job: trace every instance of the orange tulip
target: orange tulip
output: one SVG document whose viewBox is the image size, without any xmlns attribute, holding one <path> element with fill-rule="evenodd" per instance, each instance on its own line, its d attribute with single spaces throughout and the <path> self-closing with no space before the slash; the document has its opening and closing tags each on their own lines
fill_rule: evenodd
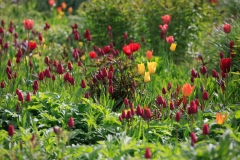
<svg viewBox="0 0 240 160">
<path fill-rule="evenodd" d="M 28 19 L 24 20 L 24 26 L 26 30 L 31 30 L 33 28 L 34 24 L 34 20 L 33 20 Z"/>
<path fill-rule="evenodd" d="M 63 1 L 61 5 L 62 9 L 65 9 L 67 6 L 68 5 L 64 2 Z"/>
<path fill-rule="evenodd" d="M 149 61 L 152 57 L 153 52 L 148 50 L 146 53 L 146 57 Z"/>
<path fill-rule="evenodd" d="M 222 125 L 226 119 L 228 115 L 228 113 L 226 113 L 223 117 L 222 113 L 216 113 L 216 120 L 217 124 Z"/>
<path fill-rule="evenodd" d="M 189 83 L 185 83 L 187 84 L 184 84 L 182 88 L 182 92 L 184 96 L 190 96 L 192 93 L 195 87 L 195 84 L 192 88 L 191 85 Z"/>
<path fill-rule="evenodd" d="M 68 10 L 69 13 L 72 13 L 73 9 L 72 7 L 69 7 Z"/>
</svg>

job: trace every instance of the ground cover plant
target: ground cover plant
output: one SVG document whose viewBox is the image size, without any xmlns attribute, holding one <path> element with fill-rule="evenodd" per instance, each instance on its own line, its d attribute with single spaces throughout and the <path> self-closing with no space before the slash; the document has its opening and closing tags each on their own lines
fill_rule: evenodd
<svg viewBox="0 0 240 160">
<path fill-rule="evenodd" d="M 229 159 L 234 160 L 240 158 L 240 135 L 239 131 L 240 117 L 240 87 L 239 74 L 240 21 L 236 12 L 232 15 L 230 8 L 235 8 L 219 0 L 188 2 L 189 6 L 180 5 L 186 1 L 172 1 L 161 3 L 153 0 L 145 1 L 140 0 L 131 2 L 120 0 L 116 4 L 108 0 L 80 2 L 79 10 L 73 5 L 74 1 L 67 2 L 50 0 L 39 3 L 33 0 L 29 1 L 16 1 L 10 2 L 2 0 L 0 3 L 2 8 L 0 18 L 0 135 L 0 159 Z M 207 20 L 206 16 L 217 15 L 223 8 L 226 12 L 224 20 L 221 16 Z M 163 13 L 155 8 L 159 5 L 166 9 Z M 185 15 L 178 15 L 181 9 L 186 9 Z M 109 17 L 108 21 L 102 17 L 96 18 L 97 14 Z M 183 24 L 184 19 L 188 27 L 187 30 Z M 217 26 L 211 26 L 211 22 L 216 22 Z M 102 9 L 102 5 L 106 7 L 106 13 Z M 195 11 L 191 20 L 191 10 Z M 205 19 L 201 19 L 201 15 L 206 15 Z M 196 43 L 195 36 L 199 36 Z M 39 11 L 42 5 L 44 9 Z M 196 27 L 198 32 L 194 33 Z"/>
</svg>

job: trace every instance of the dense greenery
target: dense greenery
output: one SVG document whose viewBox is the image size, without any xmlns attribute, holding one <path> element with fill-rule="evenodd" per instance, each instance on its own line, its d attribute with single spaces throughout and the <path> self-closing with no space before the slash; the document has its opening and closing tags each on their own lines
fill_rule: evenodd
<svg viewBox="0 0 240 160">
<path fill-rule="evenodd" d="M 66 5 L 70 6 L 74 3 L 81 3 L 78 9 L 74 6 L 73 11 L 66 9 L 62 1 L 54 1 L 56 5 L 49 6 L 49 1 L 29 1 L 21 0 L 14 2 L 0 0 L 0 45 L 0 159 L 142 159 L 146 158 L 159 159 L 240 159 L 240 137 L 240 100 L 239 96 L 240 80 L 240 55 L 240 21 L 238 17 L 238 2 L 227 3 L 223 0 L 204 1 L 200 0 L 191 2 L 186 0 L 159 1 L 155 0 L 117 1 L 105 0 L 67 1 Z M 160 35 L 164 29 L 158 26 L 166 24 L 169 26 L 161 40 Z M 219 13 L 224 14 L 224 18 Z"/>
</svg>

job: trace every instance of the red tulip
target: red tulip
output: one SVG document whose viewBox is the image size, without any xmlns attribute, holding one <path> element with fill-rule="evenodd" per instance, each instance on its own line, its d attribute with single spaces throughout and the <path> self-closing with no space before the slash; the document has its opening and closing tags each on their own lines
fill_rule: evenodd
<svg viewBox="0 0 240 160">
<path fill-rule="evenodd" d="M 126 119 L 131 119 L 132 117 L 132 115 L 131 110 L 128 110 L 127 112 Z"/>
<path fill-rule="evenodd" d="M 3 80 L 1 83 L 1 87 L 2 89 L 5 88 L 5 84 Z"/>
<path fill-rule="evenodd" d="M 173 36 L 170 36 L 166 37 L 167 44 L 168 43 L 170 44 L 174 43 L 174 37 Z"/>
<path fill-rule="evenodd" d="M 224 56 L 223 52 L 220 52 L 219 55 L 220 59 L 224 58 Z"/>
<path fill-rule="evenodd" d="M 97 57 L 97 56 L 96 52 L 93 51 L 89 53 L 90 58 L 93 59 Z"/>
<path fill-rule="evenodd" d="M 224 32 L 228 34 L 229 33 L 231 32 L 231 25 L 227 23 L 222 26 L 224 27 L 222 27 Z"/>
<path fill-rule="evenodd" d="M 197 138 L 195 133 L 193 131 L 190 136 L 191 136 L 191 145 L 194 146 L 194 145 L 197 141 Z"/>
<path fill-rule="evenodd" d="M 57 66 L 57 73 L 59 74 L 63 74 L 64 73 L 64 69 L 61 63 L 60 62 Z"/>
<path fill-rule="evenodd" d="M 90 32 L 89 29 L 86 29 L 85 33 L 84 34 L 84 38 L 86 38 L 86 39 L 90 36 Z"/>
<path fill-rule="evenodd" d="M 222 58 L 220 61 L 220 66 L 221 70 L 225 73 L 228 73 L 230 70 L 230 68 L 232 64 L 232 59 L 230 58 Z"/>
<path fill-rule="evenodd" d="M 166 94 L 166 89 L 164 88 L 162 88 L 162 94 Z"/>
<path fill-rule="evenodd" d="M 44 71 L 43 71 L 39 73 L 38 78 L 41 82 L 44 78 Z"/>
<path fill-rule="evenodd" d="M 163 17 L 162 15 L 162 20 L 164 24 L 169 24 L 171 20 L 171 19 L 170 15 L 164 15 Z"/>
<path fill-rule="evenodd" d="M 212 70 L 212 77 L 215 78 L 219 78 L 219 76 L 216 70 Z"/>
<path fill-rule="evenodd" d="M 34 20 L 26 19 L 28 20 L 24 20 L 24 26 L 26 30 L 31 30 L 33 28 L 34 24 Z"/>
<path fill-rule="evenodd" d="M 31 95 L 29 91 L 26 96 L 26 101 L 29 102 L 31 101 Z"/>
<path fill-rule="evenodd" d="M 19 91 L 18 94 L 18 100 L 22 102 L 23 102 L 24 98 L 23 94 L 21 94 L 23 93 Z"/>
<path fill-rule="evenodd" d="M 111 96 L 114 92 L 114 87 L 113 86 L 109 86 L 108 91 L 110 95 L 111 93 Z"/>
<path fill-rule="evenodd" d="M 14 126 L 12 125 L 8 125 L 8 135 L 12 137 L 14 133 Z"/>
<path fill-rule="evenodd" d="M 209 97 L 208 92 L 204 91 L 202 95 L 203 100 L 208 100 Z"/>
<path fill-rule="evenodd" d="M 142 116 L 143 112 L 142 114 L 142 110 L 140 106 L 141 105 L 138 105 L 136 110 L 136 114 L 140 116 Z"/>
<path fill-rule="evenodd" d="M 103 49 L 102 49 L 105 54 L 110 53 L 111 48 L 109 47 L 111 46 L 104 46 Z"/>
<path fill-rule="evenodd" d="M 208 135 L 210 133 L 208 124 L 203 124 L 202 129 L 204 135 Z"/>
<path fill-rule="evenodd" d="M 181 117 L 180 114 L 180 112 L 177 112 L 176 115 L 175 119 L 177 123 L 178 122 L 179 122 Z"/>
<path fill-rule="evenodd" d="M 159 25 L 159 27 L 161 31 L 161 32 L 166 33 L 168 29 L 168 25 L 166 24 L 162 25 Z"/>
<path fill-rule="evenodd" d="M 151 153 L 150 148 L 146 148 L 144 156 L 146 159 L 151 159 L 152 158 L 152 154 Z"/>
<path fill-rule="evenodd" d="M 28 47 L 32 52 L 37 46 L 36 42 L 32 41 L 31 40 L 28 44 Z"/>
<path fill-rule="evenodd" d="M 68 62 L 68 68 L 70 71 L 74 68 L 73 67 L 71 62 Z"/>
<path fill-rule="evenodd" d="M 133 54 L 132 53 L 130 46 L 126 45 L 122 48 L 122 49 L 124 53 L 124 54 L 129 55 Z"/>
<path fill-rule="evenodd" d="M 86 88 L 86 81 L 85 83 L 84 79 L 82 79 L 81 84 L 81 88 Z"/>
<path fill-rule="evenodd" d="M 174 103 L 172 102 L 170 102 L 170 110 L 174 110 Z"/>
<path fill-rule="evenodd" d="M 55 0 L 48 0 L 49 7 L 50 5 L 51 7 L 54 6 L 55 2 Z"/>
<path fill-rule="evenodd" d="M 69 128 L 73 128 L 74 126 L 74 121 L 73 117 L 70 117 L 68 122 L 68 126 Z"/>
</svg>

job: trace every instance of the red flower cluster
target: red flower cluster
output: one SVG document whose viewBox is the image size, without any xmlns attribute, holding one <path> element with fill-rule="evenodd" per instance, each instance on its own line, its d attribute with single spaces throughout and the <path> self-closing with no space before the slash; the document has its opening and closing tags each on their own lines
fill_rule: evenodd
<svg viewBox="0 0 240 160">
<path fill-rule="evenodd" d="M 129 45 L 125 45 L 122 49 L 124 53 L 124 54 L 129 55 L 130 55 L 134 52 L 138 51 L 140 48 L 140 44 L 138 43 L 130 43 Z"/>
</svg>

